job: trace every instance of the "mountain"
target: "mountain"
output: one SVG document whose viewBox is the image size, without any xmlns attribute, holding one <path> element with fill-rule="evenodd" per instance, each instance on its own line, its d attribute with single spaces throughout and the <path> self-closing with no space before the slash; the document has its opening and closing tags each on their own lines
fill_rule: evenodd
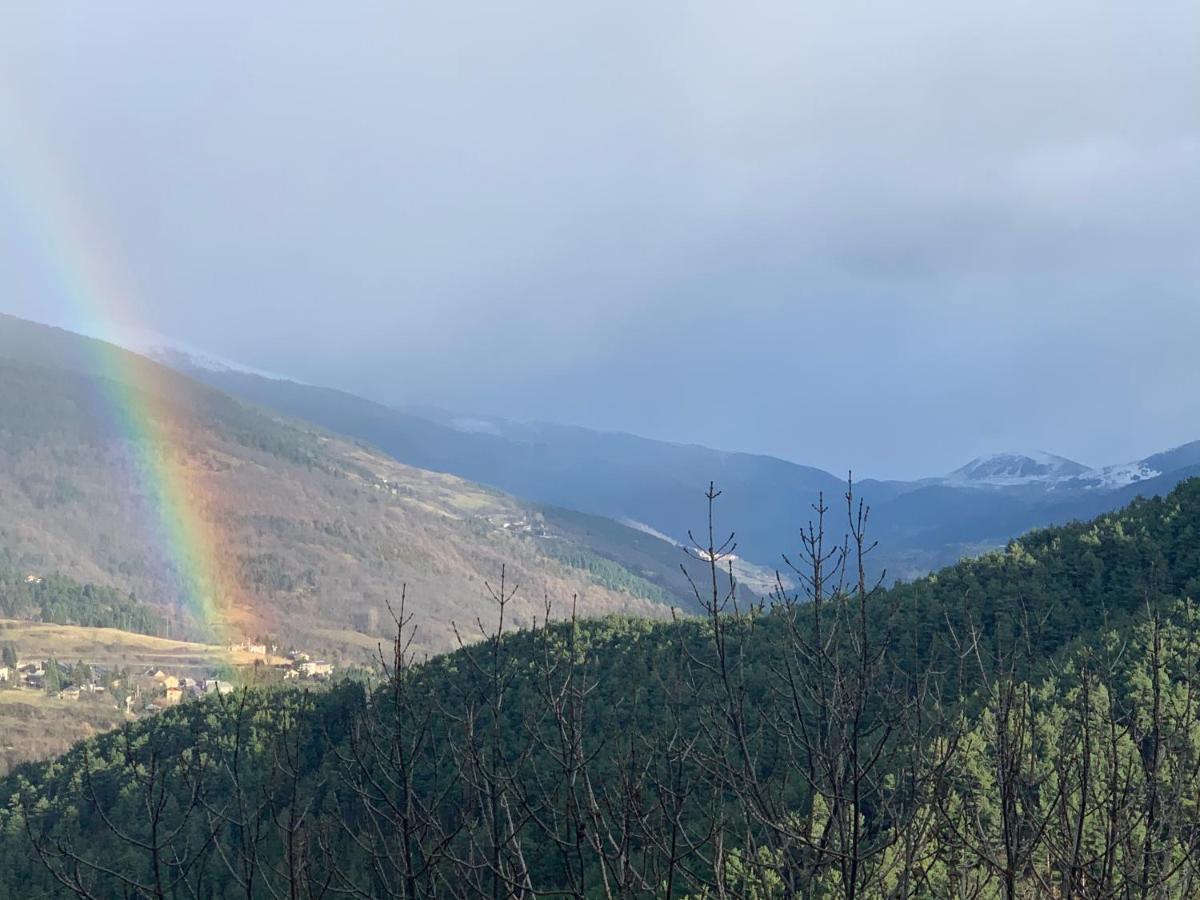
<svg viewBox="0 0 1200 900">
<path fill-rule="evenodd" d="M 611 518 L 665 535 L 675 542 L 686 543 L 688 530 L 701 527 L 706 517 L 704 491 L 711 480 L 723 490 L 722 523 L 738 530 L 739 553 L 759 565 L 774 568 L 807 517 L 807 506 L 821 490 L 833 498 L 844 492 L 844 481 L 826 472 L 766 456 L 716 451 L 704 447 L 656 441 L 635 436 L 543 423 L 526 424 L 491 418 L 466 417 L 430 410 L 399 410 L 342 392 L 233 370 L 215 370 L 187 364 L 176 355 L 168 359 L 191 376 L 243 400 L 362 440 L 410 465 L 450 473 L 535 501 Z M 875 485 L 874 497 L 891 490 L 887 485 Z"/>
<path fill-rule="evenodd" d="M 1152 455 L 1139 463 L 1150 478 L 1157 475 L 1181 470 L 1187 468 L 1200 466 L 1200 441 L 1194 441 L 1165 452 Z"/>
<path fill-rule="evenodd" d="M 1091 470 L 1086 466 L 1062 457 L 1040 451 L 1032 453 L 1000 453 L 974 459 L 945 478 L 942 483 L 971 485 L 1004 486 L 1037 482 L 1044 483 L 1053 483 L 1090 474 Z"/>
<path fill-rule="evenodd" d="M 718 506 L 719 528 L 737 533 L 739 554 L 753 565 L 774 569 L 798 549 L 800 531 L 811 517 L 811 506 L 821 493 L 837 509 L 846 488 L 844 479 L 822 470 L 767 456 L 729 452 L 548 423 L 526 423 L 419 408 L 397 409 L 340 391 L 267 377 L 225 366 L 209 368 L 178 352 L 162 356 L 170 365 L 249 403 L 281 412 L 360 439 L 405 463 L 491 485 L 530 500 L 571 508 L 643 527 L 681 543 L 704 522 L 703 488 L 712 480 L 724 492 Z M 963 557 L 996 547 L 1028 529 L 1089 517 L 1121 506 L 1134 496 L 1165 493 L 1200 465 L 1199 442 L 1138 461 L 1096 469 L 1044 452 L 1009 452 L 975 459 L 948 475 L 905 482 L 861 479 L 855 491 L 871 505 L 873 526 L 880 543 L 872 564 L 875 571 L 887 571 L 889 580 L 914 578 Z"/>
<path fill-rule="evenodd" d="M 965 487 L 1019 488 L 1025 486 L 1034 486 L 1049 494 L 1073 491 L 1114 491 L 1159 477 L 1165 473 L 1177 472 L 1200 463 L 1200 442 L 1195 442 L 1137 461 L 1094 469 L 1068 459 L 1041 451 L 1028 453 L 1008 452 L 977 458 L 943 478 L 932 480 L 938 483 Z"/>
<path fill-rule="evenodd" d="M 0 783 L 0 897 L 155 895 L 156 877 L 182 895 L 235 895 L 252 873 L 262 896 L 575 897 L 889 897 L 1192 896 L 1198 874 L 1194 797 L 1200 796 L 1200 677 L 1195 664 L 1200 620 L 1189 599 L 1200 586 L 1200 480 L 1187 481 L 1168 494 L 1089 521 L 1028 533 L 1005 548 L 889 591 L 839 593 L 757 614 L 654 622 L 616 617 L 508 633 L 415 666 L 406 663 L 401 635 L 394 674 L 370 695 L 353 682 L 319 693 L 285 689 L 197 701 L 85 743 L 53 762 L 25 766 Z"/>
<path fill-rule="evenodd" d="M 192 568 L 219 567 L 205 574 L 225 630 L 234 635 L 269 634 L 288 644 L 360 658 L 373 654 L 390 624 L 387 603 L 397 604 L 403 584 L 408 586 L 406 611 L 419 622 L 418 647 L 440 651 L 456 644 L 453 622 L 467 629 L 492 607 L 484 581 L 495 583 L 507 565 L 507 585 L 520 584 L 512 621 L 525 624 L 543 613 L 545 595 L 566 606 L 577 593 L 581 613 L 623 611 L 665 616 L 670 606 L 688 606 L 690 591 L 679 570 L 680 549 L 652 535 L 600 518 L 521 501 L 501 491 L 405 464 L 352 439 L 252 407 L 164 366 L 107 344 L 9 317 L 0 317 L 0 564 L 36 578 L 62 577 L 114 592 L 152 611 L 153 630 L 171 637 L 208 637 L 211 624 L 183 603 Z M 213 544 L 206 552 L 175 522 L 158 521 L 162 495 L 180 491 L 200 537 Z M 138 457 L 129 455 L 128 429 L 145 430 Z"/>
</svg>

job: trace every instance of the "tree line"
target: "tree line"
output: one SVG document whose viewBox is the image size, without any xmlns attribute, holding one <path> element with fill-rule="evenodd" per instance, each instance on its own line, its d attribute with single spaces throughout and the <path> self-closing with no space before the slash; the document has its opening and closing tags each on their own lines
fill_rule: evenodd
<svg viewBox="0 0 1200 900">
<path fill-rule="evenodd" d="M 208 698 L 78 746 L 58 760 L 22 768 L 0 787 L 0 896 L 527 898 L 1028 898 L 1190 897 L 1200 889 L 1200 616 L 1188 598 L 1200 572 L 1200 483 L 1186 483 L 1170 495 L 1095 521 L 1033 533 L 1003 551 L 892 590 L 870 577 L 870 512 L 849 487 L 834 512 L 821 499 L 768 599 L 741 592 L 729 564 L 737 544 L 717 529 L 718 490 L 709 488 L 709 522 L 693 539 L 685 566 L 701 615 L 664 624 L 617 618 L 587 622 L 549 605 L 535 627 L 514 632 L 505 619 L 517 590 L 504 572 L 489 589 L 496 617 L 462 626 L 457 653 L 417 660 L 403 589 L 394 608 L 395 640 L 380 654 L 378 683 L 370 690 L 348 683 L 323 693 L 270 688 Z"/>
<path fill-rule="evenodd" d="M 57 573 L 33 575 L 0 561 L 0 617 L 31 620 L 56 624 L 114 628 L 155 636 L 167 636 L 171 629 L 167 621 L 135 596 L 104 585 L 82 583 Z"/>
</svg>

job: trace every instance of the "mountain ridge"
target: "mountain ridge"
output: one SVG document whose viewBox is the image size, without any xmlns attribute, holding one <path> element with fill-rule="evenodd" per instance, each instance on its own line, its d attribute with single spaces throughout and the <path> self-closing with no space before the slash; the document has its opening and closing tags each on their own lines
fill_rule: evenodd
<svg viewBox="0 0 1200 900">
<path fill-rule="evenodd" d="M 845 491 L 845 479 L 817 468 L 765 455 L 733 452 L 550 423 L 517 423 L 494 417 L 392 407 L 342 391 L 235 371 L 193 371 L 194 376 L 244 400 L 363 439 L 398 459 L 431 470 L 453 473 L 534 500 L 641 525 L 680 544 L 705 514 L 698 488 L 713 481 L 724 494 L 720 526 L 737 533 L 740 553 L 757 566 L 778 567 L 784 553 L 792 553 L 819 494 L 836 507 Z M 858 480 L 856 493 L 870 503 L 881 545 L 873 566 L 891 579 L 916 577 L 962 557 L 1001 545 L 1027 529 L 1071 521 L 1082 508 L 1094 514 L 1118 507 L 1133 493 L 1169 491 L 1194 459 L 1200 464 L 1200 441 L 1135 461 L 1095 468 L 1049 453 L 1008 453 L 979 457 L 947 475 L 911 480 Z M 991 475 L 962 477 L 973 466 L 989 465 Z"/>
</svg>

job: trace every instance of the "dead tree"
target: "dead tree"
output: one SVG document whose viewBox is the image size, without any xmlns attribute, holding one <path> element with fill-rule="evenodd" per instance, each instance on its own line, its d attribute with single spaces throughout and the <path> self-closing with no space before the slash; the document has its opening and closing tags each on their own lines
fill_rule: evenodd
<svg viewBox="0 0 1200 900">
<path fill-rule="evenodd" d="M 868 538 L 869 508 L 855 494 L 850 480 L 844 497 L 848 531 L 841 540 L 830 540 L 826 532 L 827 507 L 819 497 L 813 518 L 802 532 L 799 559 L 784 558 L 799 587 L 789 591 L 779 578 L 773 602 L 783 624 L 782 639 L 772 648 L 774 704 L 770 718 L 786 768 L 799 774 L 799 790 L 778 790 L 753 796 L 755 814 L 775 843 L 780 875 L 790 893 L 802 894 L 822 884 L 848 898 L 878 895 L 887 881 L 898 881 L 906 893 L 917 891 L 927 860 L 913 829 L 929 830 L 928 817 L 921 818 L 918 799 L 936 776 L 925 756 L 911 753 L 907 740 L 931 738 L 929 722 L 922 718 L 929 673 L 906 671 L 895 661 L 891 627 L 897 616 L 895 601 L 882 595 L 883 573 L 870 577 L 867 563 L 875 544 Z"/>
<path fill-rule="evenodd" d="M 388 654 L 378 650 L 383 685 L 353 718 L 345 746 L 334 749 L 342 795 L 334 814 L 341 837 L 367 861 L 365 881 L 332 852 L 327 854 L 337 894 L 358 897 L 386 897 L 410 900 L 453 895 L 455 877 L 446 870 L 449 863 L 448 845 L 457 836 L 453 821 L 444 821 L 441 811 L 460 782 L 445 744 L 438 709 L 416 667 L 413 646 L 417 631 L 406 608 L 407 590 L 402 588 L 398 611 L 389 607 L 396 631 Z"/>
<path fill-rule="evenodd" d="M 319 854 L 321 846 L 321 824 L 314 810 L 317 797 L 323 791 L 326 781 L 323 775 L 308 772 L 303 761 L 307 731 L 302 725 L 305 715 L 313 709 L 312 695 L 305 690 L 300 696 L 294 716 L 285 716 L 276 725 L 277 737 L 272 746 L 272 786 L 267 796 L 267 807 L 264 812 L 269 816 L 282 851 L 279 857 L 269 859 L 263 874 L 263 883 L 273 900 L 321 900 L 334 890 L 335 869 Z"/>
<path fill-rule="evenodd" d="M 511 710 L 509 703 L 510 690 L 519 673 L 505 637 L 506 614 L 518 588 L 507 584 L 507 570 L 502 566 L 498 589 L 484 583 L 497 609 L 496 625 L 490 631 L 479 618 L 475 624 L 481 641 L 469 644 L 455 627 L 465 678 L 457 710 L 442 707 L 442 714 L 456 735 L 450 750 L 460 780 L 458 798 L 463 814 L 461 838 L 451 849 L 457 888 L 464 896 L 484 898 L 528 898 L 536 895 L 523 848 L 523 833 L 530 820 L 530 811 L 521 801 L 520 773 L 535 748 L 528 734 L 531 720 L 539 717 L 539 710 Z M 524 718 L 528 727 L 510 727 Z"/>
<path fill-rule="evenodd" d="M 174 754 L 153 738 L 135 743 L 127 727 L 116 737 L 117 766 L 97 770 L 87 745 L 83 746 L 77 800 L 79 812 L 88 811 L 98 831 L 76 837 L 72 833 L 78 825 L 41 809 L 35 796 L 25 796 L 22 818 L 33 852 L 57 883 L 76 897 L 94 900 L 115 896 L 161 900 L 179 895 L 194 896 L 199 891 L 215 836 L 211 831 L 195 827 L 203 817 L 202 809 L 211 774 L 209 758 L 194 747 Z M 105 834 L 121 852 L 104 855 L 85 846 Z M 133 794 L 137 816 L 122 819 L 117 808 L 124 793 Z"/>
<path fill-rule="evenodd" d="M 1038 729 L 1031 678 L 1034 638 L 1048 612 L 1039 620 L 1019 596 L 1007 610 L 991 610 L 992 626 L 987 633 L 968 611 L 962 631 L 950 629 L 951 640 L 962 664 L 960 678 L 966 685 L 970 676 L 977 686 L 974 694 L 981 706 L 982 737 L 991 766 L 992 789 L 996 812 L 992 817 L 981 812 L 977 786 L 951 778 L 952 787 L 937 798 L 942 820 L 950 839 L 968 861 L 997 883 L 1003 900 L 1017 900 L 1026 884 L 1041 892 L 1052 892 L 1048 872 L 1036 863 L 1044 852 L 1047 833 L 1054 820 L 1064 786 L 1041 764 L 1053 752 Z M 960 711 L 944 726 L 961 743 L 969 723 Z M 966 688 L 959 693 L 969 699 Z"/>
</svg>

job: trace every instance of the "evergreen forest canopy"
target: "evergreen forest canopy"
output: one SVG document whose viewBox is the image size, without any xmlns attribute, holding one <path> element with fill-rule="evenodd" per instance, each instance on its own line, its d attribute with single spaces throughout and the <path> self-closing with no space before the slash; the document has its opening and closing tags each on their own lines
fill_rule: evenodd
<svg viewBox="0 0 1200 900">
<path fill-rule="evenodd" d="M 726 567 L 733 546 L 712 522 L 686 564 L 704 615 L 666 623 L 618 617 L 505 628 L 514 590 L 503 577 L 492 588 L 495 617 L 455 652 L 418 663 L 404 593 L 396 601 L 396 638 L 375 688 L 346 683 L 326 692 L 259 688 L 197 701 L 78 745 L 58 760 L 25 766 L 0 783 L 0 897 L 619 897 L 738 898 L 815 897 L 1191 897 L 1200 890 L 1200 619 L 1191 599 L 1200 585 L 1200 480 L 1092 521 L 1033 532 L 1001 550 L 889 591 L 868 581 L 869 516 L 852 495 L 831 510 L 819 503 L 789 565 L 797 590 L 780 587 L 769 604 L 742 607 Z"/>
<path fill-rule="evenodd" d="M 14 563 L 5 548 L 0 545 L 0 617 L 21 619 L 57 624 L 119 629 L 154 636 L 167 636 L 168 623 L 131 593 L 127 594 L 108 586 L 79 582 L 58 573 L 50 573 L 43 576 L 25 572 Z"/>
</svg>

